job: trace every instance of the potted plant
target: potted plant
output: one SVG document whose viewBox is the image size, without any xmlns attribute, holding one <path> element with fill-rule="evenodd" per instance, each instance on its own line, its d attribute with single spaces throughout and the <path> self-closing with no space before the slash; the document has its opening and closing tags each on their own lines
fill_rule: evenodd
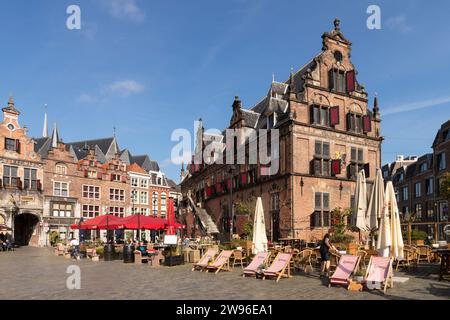
<svg viewBox="0 0 450 320">
<path fill-rule="evenodd" d="M 359 269 L 361 270 L 356 271 L 354 275 L 354 280 L 359 283 L 362 283 L 364 280 L 365 270 L 363 269 Z"/>
</svg>

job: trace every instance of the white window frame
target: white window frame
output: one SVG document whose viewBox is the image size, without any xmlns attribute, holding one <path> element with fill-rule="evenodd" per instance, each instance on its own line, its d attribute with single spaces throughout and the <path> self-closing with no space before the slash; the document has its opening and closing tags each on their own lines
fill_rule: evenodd
<svg viewBox="0 0 450 320">
<path fill-rule="evenodd" d="M 70 192 L 69 191 L 70 187 L 69 182 L 55 181 L 53 183 L 53 196 L 60 197 L 68 197 L 70 196 Z M 62 191 L 65 189 L 61 186 L 63 186 L 64 183 L 66 185 L 66 189 L 67 193 L 66 195 L 62 195 Z M 60 184 L 60 188 L 58 189 L 56 189 L 56 184 Z M 59 195 L 54 191 L 58 190 L 60 194 Z"/>
<path fill-rule="evenodd" d="M 82 198 L 85 199 L 96 200 L 100 200 L 101 198 L 101 188 L 100 186 L 92 185 L 83 184 L 82 187 Z M 89 195 L 91 192 L 89 190 L 87 191 L 88 195 L 88 197 L 86 197 L 84 196 L 85 190 L 84 192 L 84 187 L 88 187 L 88 190 L 91 186 L 92 187 L 94 188 L 93 194 L 94 194 L 94 197 L 89 197 Z M 98 197 L 95 197 L 95 196 L 97 193 L 95 190 L 95 188 L 99 188 L 98 189 Z"/>
</svg>

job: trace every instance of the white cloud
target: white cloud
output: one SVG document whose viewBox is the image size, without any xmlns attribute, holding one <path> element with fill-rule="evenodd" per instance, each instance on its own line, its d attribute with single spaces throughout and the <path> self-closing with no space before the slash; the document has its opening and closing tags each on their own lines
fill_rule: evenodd
<svg viewBox="0 0 450 320">
<path fill-rule="evenodd" d="M 123 80 L 121 81 L 117 81 L 107 86 L 106 85 L 105 92 L 106 94 L 110 93 L 114 94 L 118 94 L 122 96 L 128 96 L 134 94 L 140 93 L 144 90 L 144 86 L 141 84 L 133 80 Z"/>
<path fill-rule="evenodd" d="M 91 103 L 105 100 L 111 97 L 115 96 L 126 97 L 143 92 L 145 89 L 144 85 L 134 80 L 120 80 L 100 87 L 97 91 L 97 93 L 87 93 L 85 92 L 81 93 L 77 99 L 78 102 L 83 103 Z"/>
<path fill-rule="evenodd" d="M 447 97 L 442 97 L 426 100 L 415 102 L 410 103 L 390 108 L 386 108 L 386 112 L 382 112 L 382 115 L 389 115 L 394 114 L 411 111 L 422 109 L 429 108 L 441 105 L 446 103 L 450 103 L 450 96 L 445 96 Z"/>
<path fill-rule="evenodd" d="M 411 26 L 407 23 L 406 18 L 404 15 L 398 15 L 387 19 L 386 23 L 387 27 L 391 29 L 396 30 L 402 33 L 408 33 L 412 31 L 413 30 Z"/>
<path fill-rule="evenodd" d="M 145 20 L 145 13 L 137 4 L 136 0 L 102 0 L 103 5 L 107 10 L 112 17 L 120 19 L 129 20 L 136 22 L 141 22 Z"/>
</svg>

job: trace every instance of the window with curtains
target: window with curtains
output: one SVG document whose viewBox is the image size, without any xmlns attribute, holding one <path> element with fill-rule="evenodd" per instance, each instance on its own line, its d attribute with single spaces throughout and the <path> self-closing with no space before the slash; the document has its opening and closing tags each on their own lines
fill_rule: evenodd
<svg viewBox="0 0 450 320">
<path fill-rule="evenodd" d="M 314 156 L 312 170 L 314 175 L 323 176 L 330 176 L 330 144 L 327 142 L 316 140 L 315 143 Z"/>
<path fill-rule="evenodd" d="M 140 194 L 140 204 L 142 204 L 147 205 L 148 203 L 148 192 L 146 191 L 141 191 Z"/>
<path fill-rule="evenodd" d="M 37 170 L 35 169 L 25 168 L 24 171 L 24 189 L 32 190 L 36 190 L 37 188 Z"/>
<path fill-rule="evenodd" d="M 16 187 L 17 186 L 19 181 L 18 172 L 18 167 L 17 167 L 5 165 L 3 167 L 3 185 L 6 186 L 12 186 Z"/>
<path fill-rule="evenodd" d="M 329 227 L 331 218 L 330 215 L 330 194 L 328 193 L 316 192 L 314 198 L 314 212 L 311 217 L 311 227 Z"/>
<path fill-rule="evenodd" d="M 350 162 L 348 170 L 348 178 L 354 180 L 356 179 L 359 172 L 364 169 L 366 177 L 369 177 L 369 173 L 370 173 L 368 164 L 364 163 L 365 159 L 364 158 L 364 150 L 363 148 L 351 147 L 350 154 Z"/>
</svg>

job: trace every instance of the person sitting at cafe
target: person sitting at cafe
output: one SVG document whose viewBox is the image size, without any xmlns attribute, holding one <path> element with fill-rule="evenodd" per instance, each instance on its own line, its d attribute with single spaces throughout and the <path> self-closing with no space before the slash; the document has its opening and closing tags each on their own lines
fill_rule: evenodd
<svg viewBox="0 0 450 320">
<path fill-rule="evenodd" d="M 141 251 L 142 255 L 142 256 L 146 256 L 148 255 L 147 250 L 147 248 L 143 241 L 141 241 L 137 249 L 137 250 Z"/>
</svg>

